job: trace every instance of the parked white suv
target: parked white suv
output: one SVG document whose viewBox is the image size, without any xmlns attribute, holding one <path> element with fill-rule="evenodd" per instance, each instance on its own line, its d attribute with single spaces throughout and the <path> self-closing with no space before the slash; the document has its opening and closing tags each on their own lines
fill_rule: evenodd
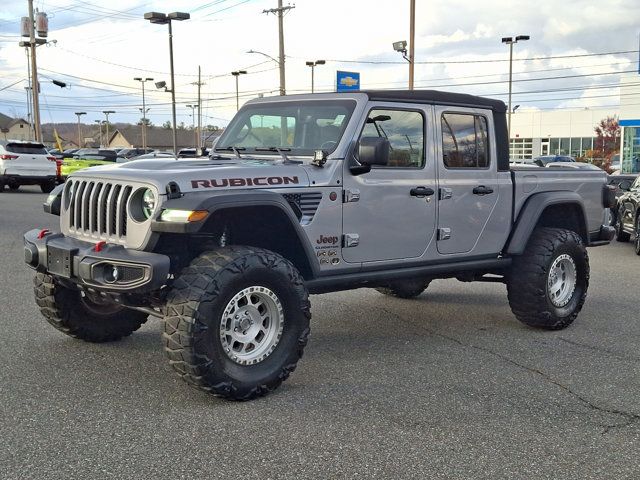
<svg viewBox="0 0 640 480">
<path fill-rule="evenodd" d="M 55 186 L 57 182 L 57 173 L 56 158 L 48 153 L 43 144 L 37 142 L 4 140 L 0 142 L 0 193 L 6 184 L 11 190 L 16 190 L 22 185 L 39 185 L 44 193 L 49 193 Z"/>
</svg>

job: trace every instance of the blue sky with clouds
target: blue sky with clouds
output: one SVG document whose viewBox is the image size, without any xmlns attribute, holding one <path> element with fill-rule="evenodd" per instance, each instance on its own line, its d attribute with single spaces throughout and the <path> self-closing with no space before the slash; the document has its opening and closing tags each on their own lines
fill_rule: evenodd
<svg viewBox="0 0 640 480">
<path fill-rule="evenodd" d="M 152 25 L 142 19 L 144 11 L 187 11 L 193 16 L 189 21 L 173 24 L 179 121 L 191 122 L 186 104 L 195 102 L 197 65 L 201 65 L 203 76 L 203 111 L 206 123 L 224 125 L 235 111 L 235 83 L 230 71 L 245 68 L 251 73 L 240 78 L 241 99 L 278 93 L 277 64 L 263 56 L 245 53 L 251 49 L 277 56 L 277 20 L 261 11 L 276 6 L 276 0 L 124 1 L 35 0 L 35 6 L 49 15 L 50 39 L 58 40 L 55 46 L 38 47 L 43 122 L 75 121 L 74 110 L 88 111 L 87 122 L 103 117 L 100 112 L 106 108 L 116 110 L 115 121 L 135 122 L 140 116 L 141 97 L 136 75 L 168 81 L 168 43 L 166 26 Z M 417 0 L 416 31 L 416 85 L 420 88 L 434 88 L 507 98 L 508 49 L 500 41 L 501 37 L 528 33 L 532 40 L 516 45 L 514 68 L 514 103 L 524 108 L 580 108 L 617 105 L 618 84 L 621 72 L 638 70 L 638 52 L 588 56 L 595 53 L 638 51 L 640 4 L 637 0 L 615 0 L 604 3 L 585 1 L 447 1 Z M 316 68 L 316 89 L 333 91 L 336 70 L 361 71 L 363 88 L 406 88 L 408 67 L 392 49 L 391 42 L 408 38 L 409 1 L 353 0 L 298 0 L 285 19 L 287 92 L 304 93 L 310 89 L 310 72 L 305 60 L 326 59 L 328 64 Z M 27 14 L 27 0 L 4 0 L 0 16 L 0 90 L 0 112 L 22 116 L 26 113 L 26 55 L 18 43 L 20 18 Z M 148 83 L 149 118 L 158 125 L 170 118 L 170 95 L 156 90 Z M 61 89 L 50 83 L 52 79 L 66 81 L 71 88 Z"/>
</svg>

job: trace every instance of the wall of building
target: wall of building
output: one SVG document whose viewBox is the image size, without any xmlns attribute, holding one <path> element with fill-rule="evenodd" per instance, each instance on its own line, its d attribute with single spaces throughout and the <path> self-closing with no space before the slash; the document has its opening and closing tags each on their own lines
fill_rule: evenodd
<svg viewBox="0 0 640 480">
<path fill-rule="evenodd" d="M 530 159 L 540 155 L 551 154 L 582 156 L 588 150 L 592 149 L 596 134 L 594 128 L 600 121 L 608 116 L 618 115 L 618 111 L 610 109 L 582 109 L 580 110 L 529 111 L 516 111 L 511 117 L 511 157 L 515 159 Z"/>
<path fill-rule="evenodd" d="M 30 140 L 32 137 L 29 127 L 28 122 L 18 121 L 10 127 L 8 132 L 2 134 L 6 140 Z"/>
</svg>

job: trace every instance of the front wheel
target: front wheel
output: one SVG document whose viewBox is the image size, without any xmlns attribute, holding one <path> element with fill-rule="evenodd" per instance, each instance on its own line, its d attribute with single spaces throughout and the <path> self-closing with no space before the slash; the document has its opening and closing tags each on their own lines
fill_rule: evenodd
<svg viewBox="0 0 640 480">
<path fill-rule="evenodd" d="M 170 364 L 186 382 L 200 389 L 216 395 L 235 400 L 248 400 L 265 395 L 279 386 L 293 371 L 302 355 L 309 333 L 310 305 L 303 279 L 291 263 L 276 253 L 258 248 L 233 246 L 203 253 L 192 261 L 179 275 L 167 297 L 163 341 Z"/>
<path fill-rule="evenodd" d="M 530 326 L 550 330 L 559 330 L 567 327 L 575 320 L 585 301 L 589 282 L 589 262 L 586 249 L 579 235 L 573 231 L 555 228 L 539 228 L 534 231 L 523 254 L 515 258 L 510 272 L 507 277 L 507 287 L 509 303 L 514 314 L 520 321 Z"/>
<path fill-rule="evenodd" d="M 48 274 L 38 273 L 34 279 L 34 289 L 36 301 L 42 314 L 51 325 L 61 332 L 69 336 L 90 342 L 99 343 L 118 340 L 129 335 L 140 327 L 147 320 L 147 315 L 98 298 L 91 298 L 79 290 L 65 287 Z"/>
</svg>

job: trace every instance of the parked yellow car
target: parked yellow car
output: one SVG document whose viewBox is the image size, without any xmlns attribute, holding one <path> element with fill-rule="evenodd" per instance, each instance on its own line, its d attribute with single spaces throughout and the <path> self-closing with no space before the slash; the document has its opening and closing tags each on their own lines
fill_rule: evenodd
<svg viewBox="0 0 640 480">
<path fill-rule="evenodd" d="M 65 178 L 74 172 L 85 168 L 102 165 L 111 164 L 117 161 L 117 154 L 114 150 L 102 149 L 81 149 L 73 155 L 73 158 L 64 159 L 60 168 L 60 174 L 62 178 Z"/>
</svg>

